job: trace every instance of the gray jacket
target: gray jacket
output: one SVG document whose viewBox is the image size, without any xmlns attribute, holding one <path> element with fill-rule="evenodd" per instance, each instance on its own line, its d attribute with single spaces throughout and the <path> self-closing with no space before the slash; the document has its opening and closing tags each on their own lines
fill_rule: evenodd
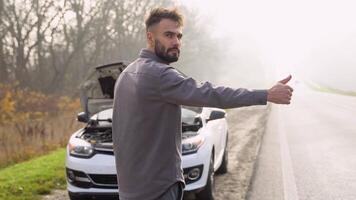
<svg viewBox="0 0 356 200">
<path fill-rule="evenodd" d="M 259 90 L 235 89 L 227 87 L 217 87 L 208 82 L 198 83 L 193 79 L 186 77 L 170 66 L 166 64 L 151 51 L 144 49 L 140 51 L 140 57 L 127 67 L 116 82 L 114 100 L 113 123 L 113 138 L 118 177 L 120 199 L 141 200 L 150 200 L 158 197 L 173 184 L 178 181 L 184 183 L 183 172 L 181 165 L 181 105 L 227 108 L 255 105 L 265 105 L 267 101 L 267 90 Z"/>
</svg>

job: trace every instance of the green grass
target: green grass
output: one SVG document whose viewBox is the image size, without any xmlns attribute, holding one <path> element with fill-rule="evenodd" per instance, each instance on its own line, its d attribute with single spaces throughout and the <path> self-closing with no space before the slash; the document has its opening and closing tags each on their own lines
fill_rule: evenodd
<svg viewBox="0 0 356 200">
<path fill-rule="evenodd" d="M 321 92 L 331 93 L 343 95 L 352 96 L 356 96 L 356 92 L 354 91 L 343 90 L 330 87 L 326 86 L 321 86 L 314 83 L 308 82 L 307 81 L 307 85 L 314 90 Z"/>
<path fill-rule="evenodd" d="M 0 170 L 0 200 L 31 200 L 40 199 L 40 195 L 49 194 L 52 189 L 63 189 L 66 187 L 65 174 L 65 149 L 63 148 L 50 153 L 50 154 L 36 158 L 22 163 L 16 164 Z"/>
</svg>

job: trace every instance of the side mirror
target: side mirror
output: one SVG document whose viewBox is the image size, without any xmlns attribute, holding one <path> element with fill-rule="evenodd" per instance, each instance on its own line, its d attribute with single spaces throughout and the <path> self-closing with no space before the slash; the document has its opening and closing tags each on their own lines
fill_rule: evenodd
<svg viewBox="0 0 356 200">
<path fill-rule="evenodd" d="M 77 114 L 77 120 L 80 122 L 87 123 L 89 120 L 89 115 L 88 117 L 87 113 L 83 112 L 81 112 Z"/>
<path fill-rule="evenodd" d="M 225 112 L 221 111 L 217 111 L 216 110 L 212 111 L 209 117 L 210 118 L 206 120 L 207 122 L 212 120 L 223 119 L 225 116 Z"/>
</svg>

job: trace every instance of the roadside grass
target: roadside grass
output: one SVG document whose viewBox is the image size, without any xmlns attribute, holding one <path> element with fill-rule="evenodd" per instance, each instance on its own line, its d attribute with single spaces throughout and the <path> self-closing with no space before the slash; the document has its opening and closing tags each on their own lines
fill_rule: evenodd
<svg viewBox="0 0 356 200">
<path fill-rule="evenodd" d="M 47 155 L 43 156 L 21 163 L 16 164 L 5 168 L 0 170 L 0 200 L 36 200 L 42 197 L 39 195 L 49 194 L 52 189 L 65 189 L 66 185 L 65 174 L 65 148 L 60 149 L 52 152 Z"/>
<path fill-rule="evenodd" d="M 306 83 L 311 89 L 321 92 L 331 93 L 343 95 L 352 96 L 356 96 L 356 91 L 354 91 L 342 90 L 326 86 L 317 85 L 317 84 L 309 82 L 306 82 Z"/>
</svg>

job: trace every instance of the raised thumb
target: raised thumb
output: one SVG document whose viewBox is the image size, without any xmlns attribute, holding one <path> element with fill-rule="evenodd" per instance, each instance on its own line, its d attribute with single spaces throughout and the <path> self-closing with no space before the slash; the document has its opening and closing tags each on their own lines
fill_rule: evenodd
<svg viewBox="0 0 356 200">
<path fill-rule="evenodd" d="M 290 74 L 288 77 L 284 78 L 284 79 L 279 81 L 279 83 L 286 84 L 291 80 L 292 76 Z"/>
</svg>

